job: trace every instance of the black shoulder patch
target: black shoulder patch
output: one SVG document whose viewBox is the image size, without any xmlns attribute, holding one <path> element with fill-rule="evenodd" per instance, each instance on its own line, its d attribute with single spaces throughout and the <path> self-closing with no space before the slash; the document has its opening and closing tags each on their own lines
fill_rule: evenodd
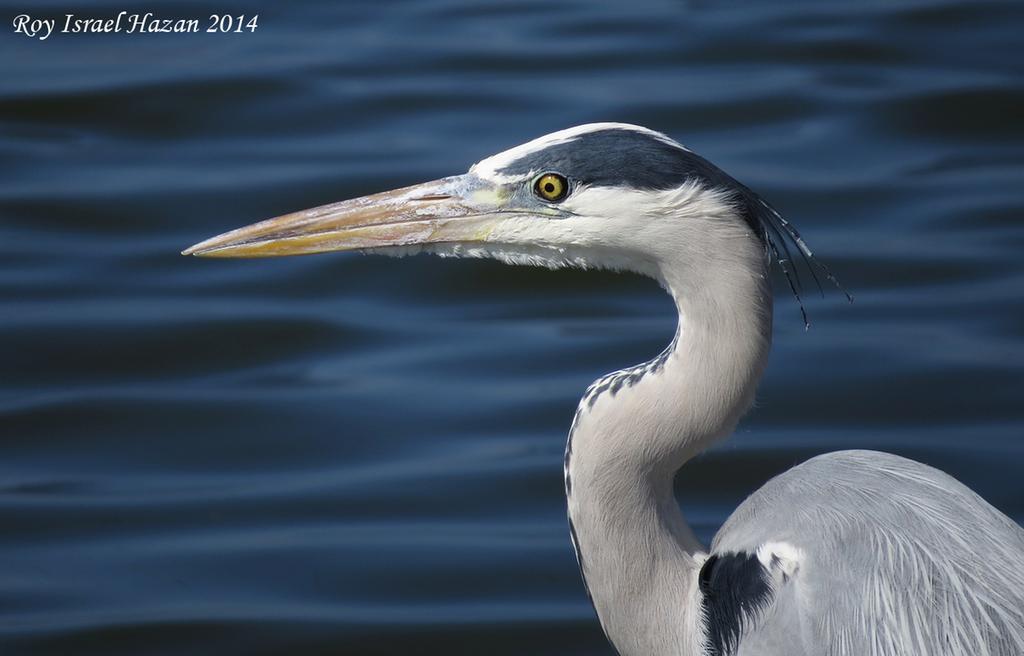
<svg viewBox="0 0 1024 656">
<path fill-rule="evenodd" d="M 710 656 L 727 656 L 734 653 L 745 625 L 771 602 L 772 590 L 767 573 L 755 554 L 735 553 L 710 555 L 700 570 L 698 582 L 702 598 L 702 610 L 706 625 Z"/>
</svg>

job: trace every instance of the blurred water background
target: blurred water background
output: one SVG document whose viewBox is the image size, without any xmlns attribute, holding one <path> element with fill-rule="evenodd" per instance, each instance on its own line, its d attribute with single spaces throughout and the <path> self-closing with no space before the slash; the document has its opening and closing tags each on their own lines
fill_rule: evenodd
<svg viewBox="0 0 1024 656">
<path fill-rule="evenodd" d="M 610 654 L 578 578 L 564 517 L 560 456 L 577 400 L 591 379 L 656 355 L 675 330 L 671 304 L 651 282 L 633 276 L 508 268 L 492 262 L 328 256 L 272 261 L 206 261 L 178 256 L 180 249 L 215 233 L 280 213 L 463 171 L 484 156 L 552 130 L 599 119 L 634 122 L 668 132 L 762 193 L 794 222 L 857 298 L 851 307 L 837 293 L 809 300 L 810 332 L 779 280 L 774 349 L 757 407 L 734 437 L 687 467 L 677 486 L 684 508 L 706 541 L 741 499 L 773 475 L 817 453 L 856 447 L 893 451 L 943 468 L 1019 521 L 1024 520 L 1024 257 L 1024 3 L 1006 1 L 886 1 L 757 3 L 492 0 L 254 3 L 4 2 L 0 67 L 0 654 Z M 124 9 L 177 17 L 260 13 L 255 34 L 53 35 L 44 42 L 12 33 L 14 15 L 109 17 Z"/>
</svg>

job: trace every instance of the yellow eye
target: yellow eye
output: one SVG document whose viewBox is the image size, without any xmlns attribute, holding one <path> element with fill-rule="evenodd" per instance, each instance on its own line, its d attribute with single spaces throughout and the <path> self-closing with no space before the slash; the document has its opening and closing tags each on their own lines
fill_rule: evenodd
<svg viewBox="0 0 1024 656">
<path fill-rule="evenodd" d="M 559 173 L 545 173 L 538 178 L 534 185 L 534 193 L 542 199 L 551 202 L 556 202 L 565 198 L 568 193 L 569 187 L 567 179 Z"/>
</svg>

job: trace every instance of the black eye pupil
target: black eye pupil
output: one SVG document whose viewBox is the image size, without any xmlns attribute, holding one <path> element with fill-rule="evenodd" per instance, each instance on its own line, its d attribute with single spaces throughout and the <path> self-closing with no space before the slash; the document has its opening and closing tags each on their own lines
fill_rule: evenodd
<svg viewBox="0 0 1024 656">
<path fill-rule="evenodd" d="M 544 189 L 549 193 L 551 193 L 555 191 L 555 187 L 552 183 L 548 182 L 545 186 Z"/>
</svg>

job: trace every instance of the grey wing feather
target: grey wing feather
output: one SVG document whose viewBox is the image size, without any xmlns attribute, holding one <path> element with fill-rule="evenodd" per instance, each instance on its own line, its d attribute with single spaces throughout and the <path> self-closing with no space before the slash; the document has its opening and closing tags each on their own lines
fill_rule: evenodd
<svg viewBox="0 0 1024 656">
<path fill-rule="evenodd" d="M 771 603 L 749 627 L 739 643 L 738 654 L 890 655 L 903 654 L 971 654 L 975 656 L 1019 656 L 1024 653 L 1024 530 L 958 481 L 938 470 L 897 456 L 871 451 L 843 451 L 814 458 L 770 481 L 742 504 L 722 528 L 712 544 L 712 553 L 739 552 L 758 553 L 776 588 Z"/>
</svg>

